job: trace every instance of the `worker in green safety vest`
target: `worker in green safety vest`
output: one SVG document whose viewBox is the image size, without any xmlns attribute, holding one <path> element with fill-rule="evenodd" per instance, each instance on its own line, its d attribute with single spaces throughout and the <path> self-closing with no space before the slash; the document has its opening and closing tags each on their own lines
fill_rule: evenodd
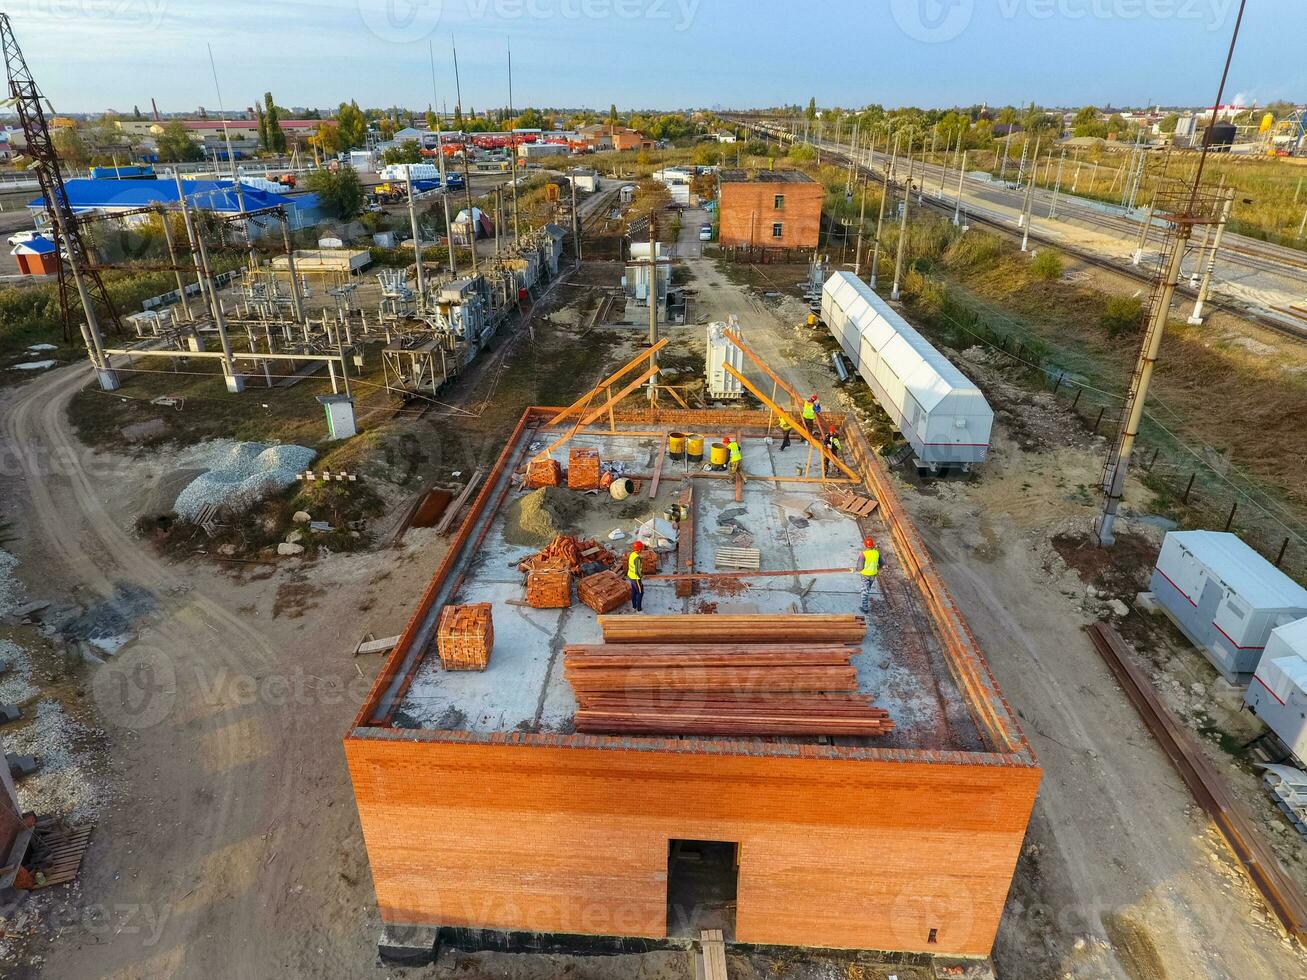
<svg viewBox="0 0 1307 980">
<path fill-rule="evenodd" d="M 838 437 L 837 431 L 835 427 L 831 426 L 827 434 L 822 441 L 825 448 L 833 457 L 837 459 L 841 456 L 842 450 L 842 445 Z M 828 468 L 829 460 L 823 455 L 822 462 L 822 477 L 828 476 Z"/>
<path fill-rule="evenodd" d="M 780 450 L 783 451 L 790 446 L 793 428 L 790 422 L 785 418 L 779 419 L 779 426 L 782 432 L 783 436 Z"/>
<path fill-rule="evenodd" d="M 643 581 L 643 562 L 642 553 L 645 547 L 642 541 L 638 540 L 634 542 L 632 551 L 628 557 L 628 567 L 627 576 L 629 583 L 631 604 L 635 612 L 641 612 L 644 592 Z"/>
<path fill-rule="evenodd" d="M 739 472 L 742 464 L 742 453 L 740 445 L 734 436 L 723 437 L 723 441 L 726 445 L 729 453 L 729 460 L 728 469 L 730 473 L 734 474 Z"/>
<path fill-rule="evenodd" d="M 803 403 L 802 410 L 802 418 L 805 426 L 811 434 L 820 435 L 820 431 L 816 429 L 817 423 L 817 411 L 816 407 L 817 399 L 817 395 L 812 395 Z"/>
<path fill-rule="evenodd" d="M 861 575 L 861 610 L 864 614 L 870 611 L 870 600 L 875 588 L 875 581 L 879 571 L 880 555 L 873 539 L 869 537 L 864 539 L 861 566 L 849 570 Z"/>
</svg>

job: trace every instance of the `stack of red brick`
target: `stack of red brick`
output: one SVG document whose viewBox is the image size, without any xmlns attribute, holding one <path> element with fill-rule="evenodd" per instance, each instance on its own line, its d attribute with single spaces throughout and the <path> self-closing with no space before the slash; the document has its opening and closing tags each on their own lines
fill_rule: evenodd
<svg viewBox="0 0 1307 980">
<path fill-rule="evenodd" d="M 574 448 L 570 451 L 567 475 L 569 489 L 585 491 L 598 489 L 602 478 L 599 453 L 596 449 L 582 448 Z"/>
<path fill-rule="evenodd" d="M 555 460 L 547 457 L 530 461 L 527 467 L 525 485 L 527 489 L 536 489 L 546 486 L 559 486 L 562 481 L 562 472 L 560 464 Z"/>
<path fill-rule="evenodd" d="M 577 594 L 581 601 L 598 613 L 603 614 L 618 608 L 629 600 L 629 586 L 612 571 L 603 571 L 581 579 L 577 586 Z"/>
<path fill-rule="evenodd" d="M 443 608 L 438 620 L 437 637 L 437 649 L 442 666 L 448 670 L 486 670 L 494 642 L 491 606 L 488 602 L 463 605 L 448 605 Z"/>
<path fill-rule="evenodd" d="M 567 608 L 571 606 L 571 595 L 572 573 L 567 567 L 546 567 L 535 568 L 528 572 L 526 587 L 526 602 L 533 608 L 543 609 L 556 608 Z"/>
</svg>

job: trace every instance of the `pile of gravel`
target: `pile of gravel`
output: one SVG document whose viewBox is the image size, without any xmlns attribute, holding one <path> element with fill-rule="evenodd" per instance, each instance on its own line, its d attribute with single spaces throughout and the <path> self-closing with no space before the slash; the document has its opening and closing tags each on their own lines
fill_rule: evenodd
<svg viewBox="0 0 1307 980">
<path fill-rule="evenodd" d="M 281 490 L 295 482 L 296 475 L 306 469 L 316 457 L 316 451 L 296 445 L 274 445 L 252 442 L 234 444 L 212 460 L 208 471 L 195 478 L 178 494 L 174 508 L 181 517 L 194 519 L 208 506 L 244 509 L 270 494 Z"/>
</svg>

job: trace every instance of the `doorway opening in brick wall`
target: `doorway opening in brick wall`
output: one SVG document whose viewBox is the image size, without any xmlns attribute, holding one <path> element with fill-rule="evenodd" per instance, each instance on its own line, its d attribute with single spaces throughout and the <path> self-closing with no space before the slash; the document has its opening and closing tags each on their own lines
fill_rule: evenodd
<svg viewBox="0 0 1307 980">
<path fill-rule="evenodd" d="M 669 938 L 697 938 L 703 929 L 721 929 L 727 942 L 734 940 L 739 861 L 739 845 L 735 842 L 725 842 L 671 839 L 669 843 L 667 887 L 667 925 Z"/>
</svg>

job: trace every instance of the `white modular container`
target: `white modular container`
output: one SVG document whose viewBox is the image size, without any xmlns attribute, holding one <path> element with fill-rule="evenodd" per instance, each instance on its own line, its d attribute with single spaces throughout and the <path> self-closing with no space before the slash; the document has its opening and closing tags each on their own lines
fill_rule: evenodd
<svg viewBox="0 0 1307 980">
<path fill-rule="evenodd" d="M 878 401 L 911 446 L 921 466 L 932 469 L 952 467 L 966 468 L 987 458 L 994 413 L 978 388 L 867 285 L 849 272 L 835 272 L 822 288 L 821 311 L 823 321 Z"/>
<path fill-rule="evenodd" d="M 420 163 L 413 164 L 392 164 L 384 166 L 380 171 L 378 176 L 385 181 L 407 181 L 411 179 L 426 181 L 440 179 L 440 169 L 436 164 Z"/>
<path fill-rule="evenodd" d="M 1307 759 L 1307 617 L 1278 627 L 1272 631 L 1245 697 L 1246 703 L 1289 748 L 1300 763 Z"/>
<path fill-rule="evenodd" d="M 727 364 L 743 374 L 744 356 L 742 350 L 724 335 L 728 329 L 739 336 L 739 323 L 733 314 L 728 322 L 713 322 L 707 326 L 706 378 L 709 397 L 713 399 L 737 399 L 743 395 L 743 384 L 724 369 Z"/>
<path fill-rule="evenodd" d="M 1169 532 L 1165 538 L 1149 585 L 1161 608 L 1231 683 L 1248 684 L 1256 670 L 1272 630 L 1307 616 L 1307 590 L 1288 577 L 1234 534 L 1201 530 Z"/>
</svg>

